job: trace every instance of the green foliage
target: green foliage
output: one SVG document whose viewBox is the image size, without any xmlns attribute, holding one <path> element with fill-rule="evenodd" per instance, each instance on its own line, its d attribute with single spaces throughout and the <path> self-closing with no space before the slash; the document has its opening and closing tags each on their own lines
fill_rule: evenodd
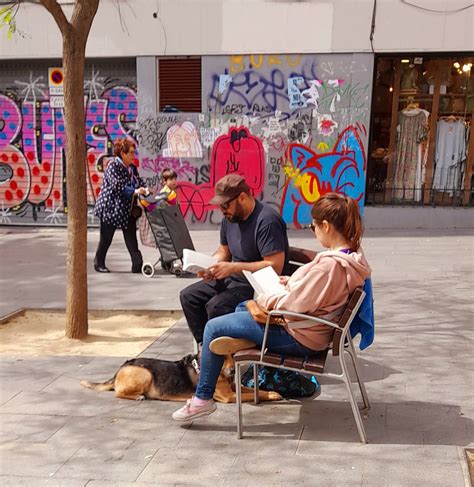
<svg viewBox="0 0 474 487">
<path fill-rule="evenodd" d="M 9 39 L 11 39 L 13 35 L 17 30 L 16 23 L 16 15 L 18 11 L 20 4 L 19 0 L 0 8 L 0 29 L 8 26 L 7 37 Z"/>
</svg>

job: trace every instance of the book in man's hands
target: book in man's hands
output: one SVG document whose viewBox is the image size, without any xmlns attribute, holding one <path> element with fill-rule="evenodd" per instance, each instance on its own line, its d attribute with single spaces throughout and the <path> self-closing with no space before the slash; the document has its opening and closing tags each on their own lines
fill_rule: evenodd
<svg viewBox="0 0 474 487">
<path fill-rule="evenodd" d="M 285 290 L 285 286 L 280 281 L 278 275 L 273 268 L 273 267 L 269 266 L 252 273 L 246 270 L 242 271 L 244 275 L 252 286 L 258 295 L 262 294 L 271 295 L 280 293 Z"/>
<path fill-rule="evenodd" d="M 183 249 L 183 270 L 192 273 L 196 274 L 200 271 L 206 271 L 209 267 L 217 262 L 215 258 L 189 249 Z"/>
</svg>

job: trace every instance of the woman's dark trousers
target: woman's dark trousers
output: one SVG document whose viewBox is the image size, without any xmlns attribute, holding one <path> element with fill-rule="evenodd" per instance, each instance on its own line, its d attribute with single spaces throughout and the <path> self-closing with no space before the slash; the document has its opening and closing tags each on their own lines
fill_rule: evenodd
<svg viewBox="0 0 474 487">
<path fill-rule="evenodd" d="M 180 302 L 190 330 L 197 343 L 202 343 L 204 330 L 206 324 L 209 319 L 234 312 L 237 305 L 242 302 L 253 298 L 254 291 L 250 284 L 236 281 L 231 278 L 227 278 L 223 280 L 199 281 L 183 289 L 180 294 Z"/>
<path fill-rule="evenodd" d="M 127 227 L 122 229 L 124 240 L 130 255 L 132 262 L 132 272 L 140 273 L 143 261 L 142 255 L 138 247 L 136 224 L 137 220 L 130 215 L 127 225 Z M 95 266 L 105 267 L 105 261 L 107 252 L 112 242 L 116 230 L 115 226 L 107 223 L 101 220 L 100 225 L 100 238 L 94 261 Z"/>
</svg>

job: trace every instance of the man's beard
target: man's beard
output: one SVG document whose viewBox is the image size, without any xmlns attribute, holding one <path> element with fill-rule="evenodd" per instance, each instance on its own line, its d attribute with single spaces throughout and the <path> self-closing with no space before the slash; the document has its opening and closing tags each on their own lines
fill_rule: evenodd
<svg viewBox="0 0 474 487">
<path fill-rule="evenodd" d="M 243 207 L 239 204 L 241 203 L 237 202 L 236 207 L 235 213 L 232 215 L 227 215 L 225 216 L 228 221 L 232 223 L 242 223 L 244 220 L 243 216 L 244 214 Z"/>
</svg>

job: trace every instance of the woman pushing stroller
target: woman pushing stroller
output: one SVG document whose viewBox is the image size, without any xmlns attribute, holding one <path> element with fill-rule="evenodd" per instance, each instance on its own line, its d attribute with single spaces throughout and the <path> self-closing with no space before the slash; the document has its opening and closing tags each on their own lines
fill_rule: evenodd
<svg viewBox="0 0 474 487">
<path fill-rule="evenodd" d="M 94 213 L 100 220 L 100 237 L 94 261 L 94 268 L 97 272 L 106 273 L 110 272 L 105 264 L 106 254 L 112 242 L 113 237 L 117 228 L 121 228 L 128 251 L 132 261 L 131 273 L 140 273 L 143 261 L 138 245 L 136 233 L 137 223 L 141 210 L 135 204 L 137 195 L 146 195 L 148 191 L 143 180 L 139 177 L 137 169 L 133 163 L 135 158 L 135 143 L 128 139 L 118 139 L 114 145 L 114 159 L 107 165 L 102 186 L 95 206 Z"/>
</svg>

